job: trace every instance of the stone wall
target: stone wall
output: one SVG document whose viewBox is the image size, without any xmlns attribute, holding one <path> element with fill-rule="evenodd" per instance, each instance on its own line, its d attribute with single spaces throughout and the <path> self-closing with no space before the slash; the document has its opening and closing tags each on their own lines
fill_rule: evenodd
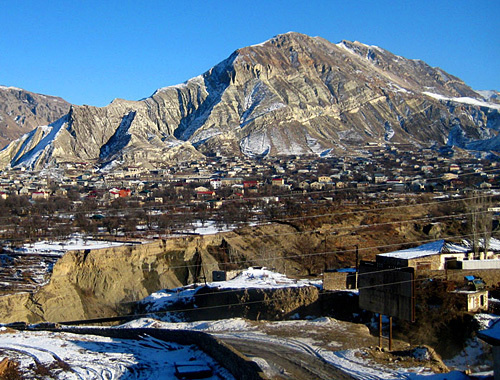
<svg viewBox="0 0 500 380">
<path fill-rule="evenodd" d="M 323 289 L 329 291 L 338 290 L 357 289 L 357 273 L 341 272 L 325 272 L 323 275 Z"/>
<path fill-rule="evenodd" d="M 323 290 L 343 290 L 347 289 L 347 277 L 348 273 L 344 272 L 325 272 L 323 275 Z"/>
</svg>

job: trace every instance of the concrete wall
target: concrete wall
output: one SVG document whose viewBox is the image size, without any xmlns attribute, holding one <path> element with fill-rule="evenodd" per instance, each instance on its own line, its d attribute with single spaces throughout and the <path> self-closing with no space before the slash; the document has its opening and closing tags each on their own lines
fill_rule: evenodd
<svg viewBox="0 0 500 380">
<path fill-rule="evenodd" d="M 474 291 L 476 292 L 468 291 L 458 291 L 452 292 L 457 298 L 461 300 L 461 306 L 464 311 L 473 312 L 485 311 L 488 310 L 488 293 L 487 289 L 482 291 Z"/>
<path fill-rule="evenodd" d="M 481 269 L 500 269 L 500 260 L 465 260 L 461 263 L 462 265 L 462 269 L 466 270 Z"/>
<path fill-rule="evenodd" d="M 441 260 L 440 255 L 432 255 L 428 256 L 414 259 L 408 260 L 408 266 L 410 266 L 418 269 L 420 267 L 427 267 L 432 270 L 437 270 L 441 269 Z"/>
</svg>

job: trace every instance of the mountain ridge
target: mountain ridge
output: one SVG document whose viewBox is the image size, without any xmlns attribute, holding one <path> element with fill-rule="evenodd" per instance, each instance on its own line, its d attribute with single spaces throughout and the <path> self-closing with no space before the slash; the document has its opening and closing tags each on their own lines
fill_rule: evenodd
<svg viewBox="0 0 500 380">
<path fill-rule="evenodd" d="M 346 41 L 334 44 L 322 38 L 292 32 L 276 36 L 260 44 L 238 49 L 227 58 L 204 73 L 181 84 L 157 89 L 151 96 L 139 101 L 116 99 L 105 107 L 72 106 L 59 131 L 49 143 L 43 131 L 13 142 L 0 152 L 0 168 L 22 165 L 36 168 L 68 162 L 89 161 L 103 166 L 112 162 L 124 165 L 149 163 L 158 166 L 177 161 L 198 160 L 211 155 L 239 155 L 252 157 L 299 154 L 332 155 L 358 151 L 367 144 L 408 143 L 418 147 L 447 145 L 448 141 L 462 142 L 463 148 L 482 149 L 493 149 L 499 149 L 495 138 L 500 128 L 499 105 L 494 103 L 463 103 L 464 99 L 480 100 L 484 98 L 458 78 L 438 68 L 434 68 L 419 60 L 409 60 L 377 47 Z M 464 133 L 465 139 L 453 139 L 459 128 Z M 45 137 L 43 148 L 32 150 Z"/>
<path fill-rule="evenodd" d="M 35 93 L 20 88 L 4 86 L 0 85 L 0 146 L 4 146 L 14 140 L 29 132 L 36 127 L 44 124 L 51 123 L 63 116 L 69 111 L 70 104 L 60 97 Z"/>
</svg>

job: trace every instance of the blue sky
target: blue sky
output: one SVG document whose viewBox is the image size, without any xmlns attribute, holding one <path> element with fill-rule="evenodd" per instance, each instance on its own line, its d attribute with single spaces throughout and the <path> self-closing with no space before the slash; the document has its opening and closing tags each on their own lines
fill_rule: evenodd
<svg viewBox="0 0 500 380">
<path fill-rule="evenodd" d="M 74 0 L 70 1 L 0 0 L 0 85 L 20 87 L 30 91 L 62 97 L 71 103 L 104 106 L 116 98 L 136 100 L 149 96 L 158 88 L 179 83 L 204 72 L 227 57 L 238 48 L 262 42 L 278 34 L 294 31 L 324 38 L 335 43 L 345 39 L 379 46 L 406 58 L 419 59 L 459 77 L 475 89 L 500 89 L 500 0 L 423 0 L 419 1 L 291 0 L 216 1 L 120 0 Z"/>
</svg>

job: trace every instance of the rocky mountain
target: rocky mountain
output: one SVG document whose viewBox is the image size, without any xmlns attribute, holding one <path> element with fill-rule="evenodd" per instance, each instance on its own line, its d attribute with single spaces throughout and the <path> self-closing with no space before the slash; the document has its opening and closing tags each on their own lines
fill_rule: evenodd
<svg viewBox="0 0 500 380">
<path fill-rule="evenodd" d="M 19 138 L 24 134 L 32 130 L 38 126 L 54 122 L 66 114 L 67 114 L 70 108 L 70 104 L 61 98 L 57 97 L 33 93 L 19 88 L 0 86 L 0 146 L 2 147 L 14 140 Z"/>
<path fill-rule="evenodd" d="M 335 44 L 318 37 L 311 37 L 297 33 L 286 33 L 260 44 L 239 49 L 226 59 L 203 74 L 178 85 L 159 89 L 151 96 L 140 101 L 115 100 L 106 107 L 72 106 L 68 114 L 53 124 L 37 128 L 11 144 L 0 152 L 0 168 L 21 165 L 37 168 L 64 162 L 83 161 L 104 165 L 109 164 L 160 165 L 166 162 L 199 159 L 213 154 L 257 156 L 300 154 L 331 155 L 360 152 L 366 144 L 412 144 L 416 146 L 439 146 L 449 144 L 477 150 L 499 150 L 500 106 L 492 96 L 477 93 L 458 78 L 418 60 L 405 59 L 378 47 L 345 41 Z"/>
</svg>

